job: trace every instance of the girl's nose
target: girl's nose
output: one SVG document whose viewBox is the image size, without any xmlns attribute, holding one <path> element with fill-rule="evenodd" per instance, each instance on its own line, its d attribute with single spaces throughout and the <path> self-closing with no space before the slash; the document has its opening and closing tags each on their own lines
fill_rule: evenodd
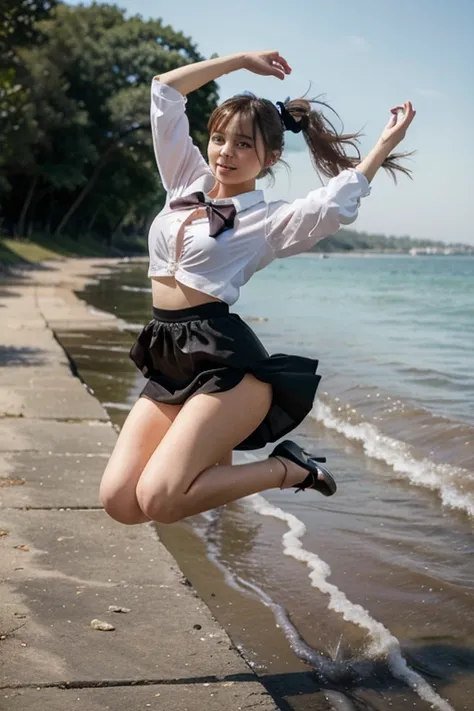
<svg viewBox="0 0 474 711">
<path fill-rule="evenodd" d="M 228 142 L 224 144 L 221 149 L 221 155 L 230 156 L 232 155 L 232 145 Z"/>
</svg>

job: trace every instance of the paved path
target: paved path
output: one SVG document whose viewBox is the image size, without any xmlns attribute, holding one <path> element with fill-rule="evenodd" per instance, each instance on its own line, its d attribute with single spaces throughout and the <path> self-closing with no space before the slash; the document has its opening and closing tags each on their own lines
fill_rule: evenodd
<svg viewBox="0 0 474 711">
<path fill-rule="evenodd" d="M 7 711 L 144 711 L 148 708 L 185 711 L 257 709 L 271 711 L 277 708 L 248 665 L 231 644 L 230 639 L 180 573 L 176 563 L 158 539 L 153 526 L 125 527 L 108 518 L 97 503 L 99 478 L 117 437 L 104 409 L 72 372 L 67 356 L 54 337 L 54 329 L 117 328 L 114 317 L 92 311 L 72 294 L 72 288 L 79 288 L 94 271 L 103 271 L 111 260 L 69 260 L 61 265 L 50 264 L 21 278 L 0 282 L 0 580 L 0 710 Z M 114 625 L 114 631 L 96 631 L 90 623 L 95 619 Z M 111 605 L 128 608 L 129 613 L 109 611 Z"/>
</svg>

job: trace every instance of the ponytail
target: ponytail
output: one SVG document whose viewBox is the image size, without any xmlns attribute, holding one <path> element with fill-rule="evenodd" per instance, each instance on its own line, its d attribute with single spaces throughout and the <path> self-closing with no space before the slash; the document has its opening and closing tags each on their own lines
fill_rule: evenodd
<svg viewBox="0 0 474 711">
<path fill-rule="evenodd" d="M 359 141 L 360 133 L 347 134 L 338 132 L 334 126 L 320 110 L 312 107 L 313 104 L 324 107 L 332 111 L 339 117 L 329 105 L 319 100 L 309 100 L 301 98 L 287 101 L 281 108 L 282 117 L 286 112 L 295 122 L 301 122 L 301 129 L 310 152 L 313 165 L 318 172 L 328 177 L 333 177 L 343 170 L 349 168 L 354 168 L 361 162 L 361 155 L 359 149 Z M 413 153 L 393 153 L 386 158 L 382 166 L 396 182 L 398 171 L 411 178 L 411 170 L 398 162 Z M 349 155 L 347 151 L 352 149 L 357 155 Z"/>
<path fill-rule="evenodd" d="M 324 115 L 319 107 L 329 109 L 339 118 L 329 105 L 316 99 L 310 100 L 303 98 L 274 103 L 267 99 L 259 98 L 249 92 L 229 98 L 213 111 L 208 123 L 208 132 L 223 130 L 232 117 L 238 115 L 242 120 L 247 119 L 252 123 L 254 142 L 259 131 L 262 135 L 265 148 L 265 158 L 266 168 L 262 163 L 262 169 L 257 178 L 269 176 L 273 179 L 274 174 L 268 162 L 275 154 L 279 155 L 278 162 L 289 167 L 281 157 L 284 149 L 286 129 L 295 133 L 302 132 L 310 151 L 312 162 L 317 172 L 327 177 L 335 177 L 344 169 L 357 167 L 361 160 L 358 144 L 360 133 L 348 134 L 338 132 L 334 126 Z M 382 165 L 396 182 L 397 173 L 401 172 L 410 177 L 411 170 L 398 163 L 412 153 L 395 153 L 388 156 Z"/>
</svg>

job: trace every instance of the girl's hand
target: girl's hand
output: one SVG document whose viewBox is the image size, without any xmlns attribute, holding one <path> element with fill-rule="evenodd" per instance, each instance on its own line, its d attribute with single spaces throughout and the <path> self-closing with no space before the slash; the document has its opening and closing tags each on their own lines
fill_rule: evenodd
<svg viewBox="0 0 474 711">
<path fill-rule="evenodd" d="M 282 80 L 292 71 L 286 60 L 276 51 L 266 51 L 262 52 L 245 53 L 244 57 L 244 68 L 258 75 L 270 76 L 274 76 Z"/>
<path fill-rule="evenodd" d="M 396 106 L 391 109 L 392 116 L 381 135 L 380 142 L 384 144 L 389 144 L 391 150 L 402 141 L 405 136 L 407 130 L 416 115 L 416 111 L 414 110 L 411 102 L 407 102 L 400 106 Z M 400 118 L 399 116 L 399 112 L 401 112 Z"/>
</svg>

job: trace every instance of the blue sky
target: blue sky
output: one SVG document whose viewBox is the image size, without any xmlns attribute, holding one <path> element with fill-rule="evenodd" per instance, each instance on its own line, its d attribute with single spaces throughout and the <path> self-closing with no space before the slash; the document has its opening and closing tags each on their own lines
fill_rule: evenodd
<svg viewBox="0 0 474 711">
<path fill-rule="evenodd" d="M 363 129 L 362 152 L 368 151 L 388 119 L 390 107 L 410 98 L 418 113 L 401 148 L 419 152 L 410 162 L 414 172 L 413 182 L 401 176 L 397 187 L 382 170 L 374 179 L 371 196 L 364 200 L 354 228 L 374 232 L 474 243 L 473 211 L 474 199 L 473 137 L 474 93 L 472 78 L 474 55 L 472 32 L 474 25 L 474 0 L 335 0 L 328 2 L 301 0 L 240 0 L 236 2 L 181 0 L 163 3 L 151 3 L 146 0 L 123 0 L 117 4 L 131 14 L 157 18 L 193 39 L 204 58 L 216 52 L 221 56 L 239 51 L 277 49 L 293 67 L 293 74 L 282 82 L 276 79 L 259 77 L 244 70 L 225 76 L 218 80 L 221 101 L 242 90 L 248 90 L 276 101 L 304 94 L 311 83 L 311 95 L 323 94 L 340 115 L 348 132 Z M 264 180 L 261 185 L 269 199 L 295 199 L 321 184 L 312 167 L 302 136 L 292 136 L 284 157 L 292 168 L 289 177 L 283 167 L 277 174 L 276 185 L 270 189 Z"/>
</svg>

